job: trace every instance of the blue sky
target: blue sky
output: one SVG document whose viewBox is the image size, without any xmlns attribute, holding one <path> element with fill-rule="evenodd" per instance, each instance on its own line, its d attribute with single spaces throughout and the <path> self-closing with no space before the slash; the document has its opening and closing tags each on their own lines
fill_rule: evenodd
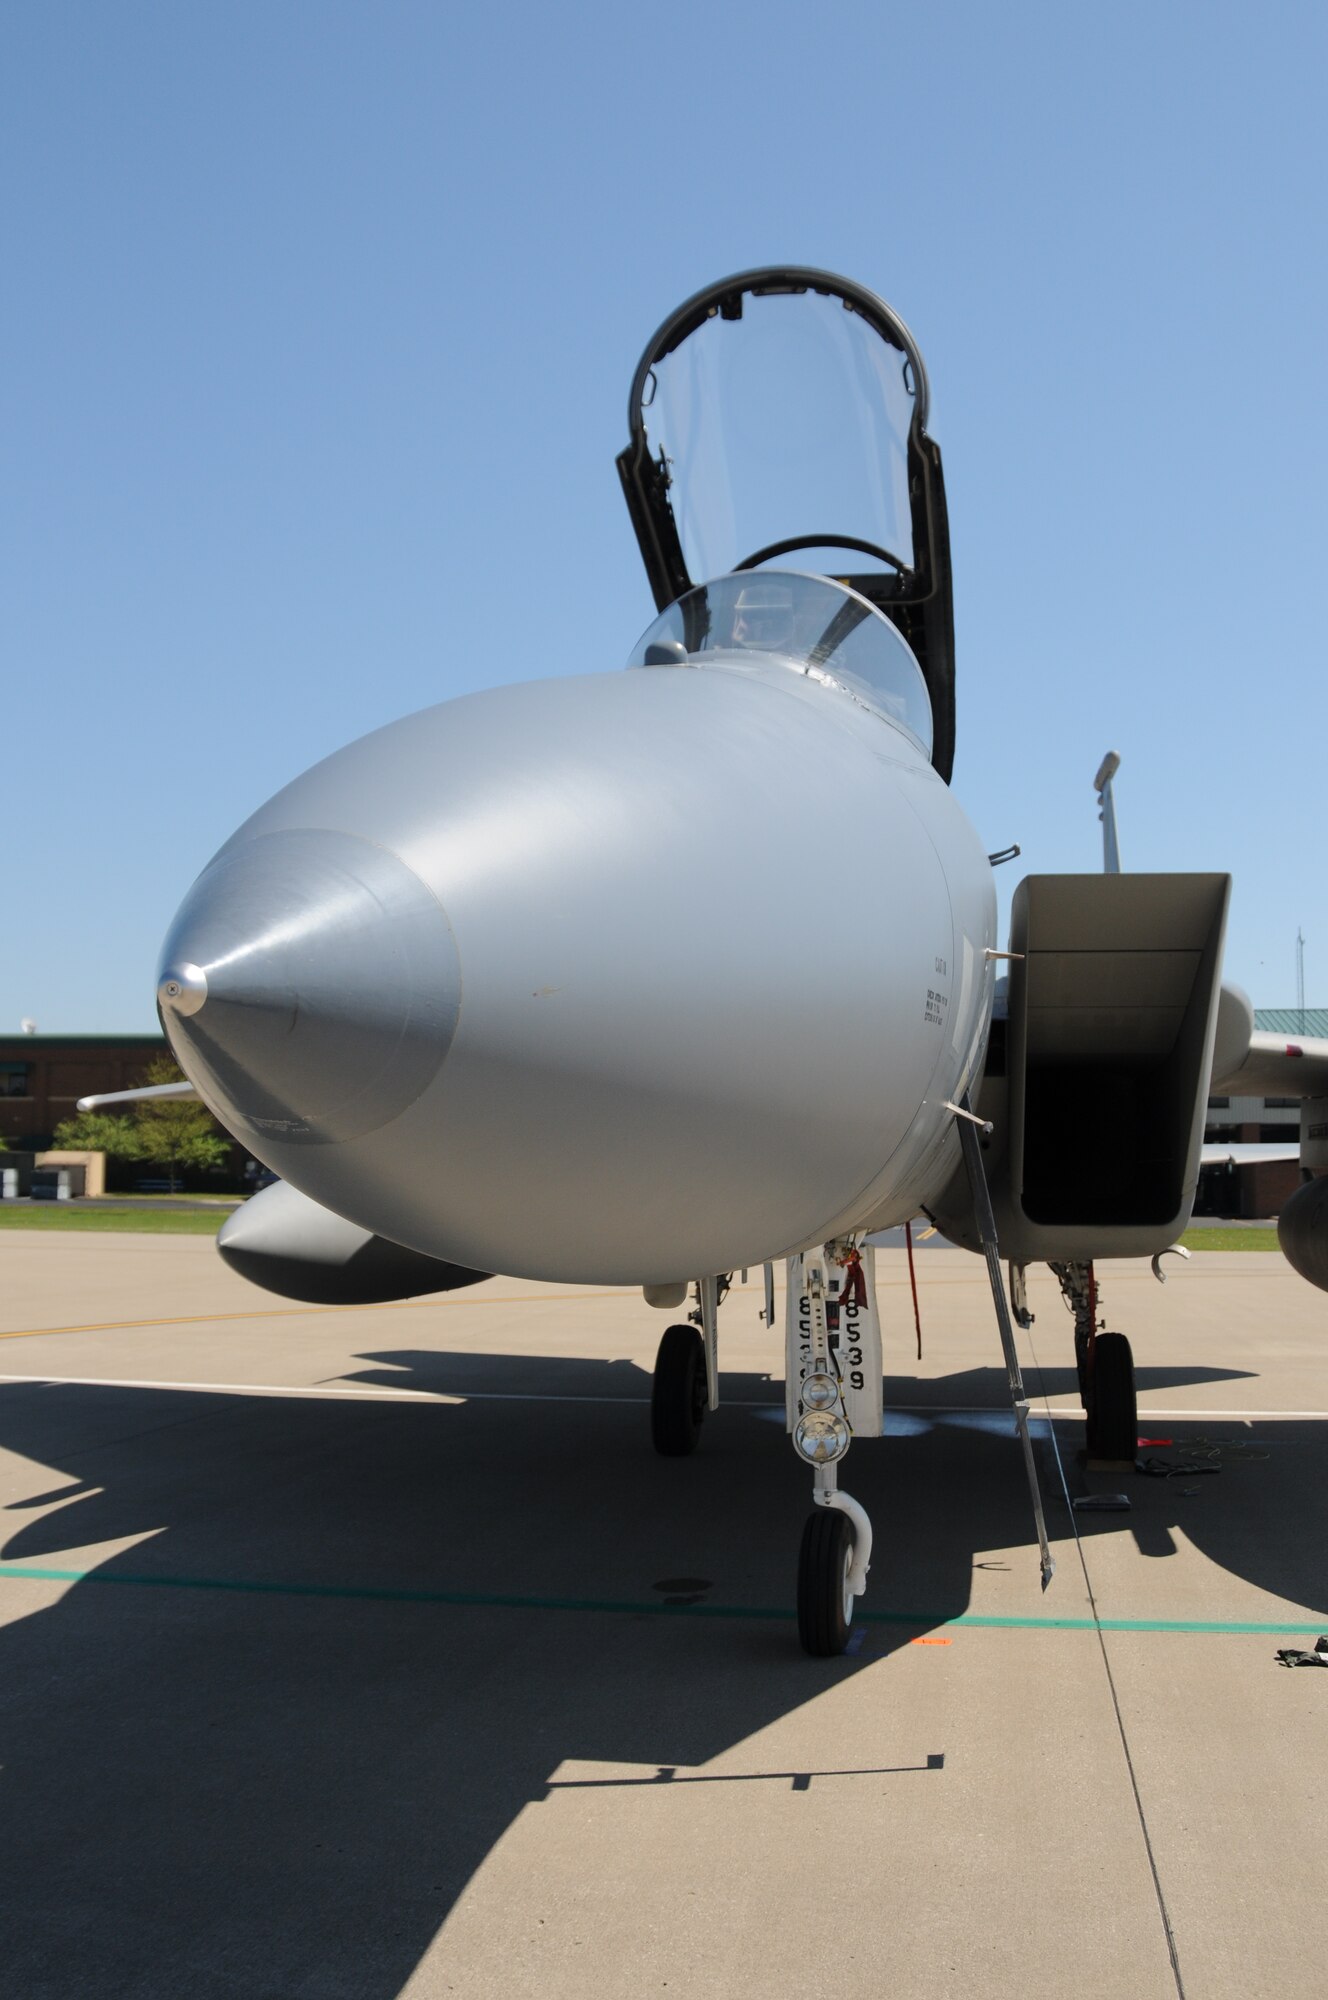
<svg viewBox="0 0 1328 2000">
<path fill-rule="evenodd" d="M 1304 925 L 1309 1001 L 1328 997 L 1328 914 L 1321 884 L 1325 500 L 1325 10 L 1308 6 L 801 5 L 515 6 L 49 3 L 0 14 L 0 171 L 6 304 L 0 328 L 4 444 L 0 530 L 9 909 L 0 961 L 0 1029 L 31 1015 L 45 1031 L 150 1029 L 156 950 L 188 882 L 252 807 L 321 755 L 386 720 L 462 691 L 515 679 L 618 666 L 653 613 L 613 469 L 636 355 L 673 303 L 724 272 L 778 259 L 838 268 L 887 296 L 927 355 L 950 504 L 958 634 L 958 792 L 989 848 L 1020 841 L 1025 871 L 1095 869 L 1101 863 L 1092 774 L 1112 746 L 1126 866 L 1234 873 L 1227 969 L 1264 1006 L 1294 998 L 1296 926 Z"/>
</svg>

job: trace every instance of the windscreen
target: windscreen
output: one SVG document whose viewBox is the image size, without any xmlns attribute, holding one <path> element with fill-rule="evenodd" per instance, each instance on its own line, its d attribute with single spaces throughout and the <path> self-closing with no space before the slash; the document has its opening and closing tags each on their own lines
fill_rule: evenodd
<svg viewBox="0 0 1328 2000">
<path fill-rule="evenodd" d="M 896 628 L 861 596 L 834 580 L 772 569 L 721 576 L 687 593 L 659 615 L 635 646 L 627 666 L 653 668 L 679 667 L 787 668 L 840 691 L 907 732 L 930 757 L 932 744 L 932 712 L 924 677 L 913 653 Z"/>
<path fill-rule="evenodd" d="M 804 294 L 742 297 L 740 318 L 713 314 L 650 370 L 641 408 L 652 459 L 664 452 L 671 482 L 669 497 L 691 577 L 718 576 L 785 538 L 823 536 L 800 561 L 813 568 L 856 573 L 893 566 L 879 557 L 827 553 L 839 537 L 865 542 L 908 569 L 914 564 L 906 450 L 915 388 L 907 358 L 838 298 Z"/>
</svg>

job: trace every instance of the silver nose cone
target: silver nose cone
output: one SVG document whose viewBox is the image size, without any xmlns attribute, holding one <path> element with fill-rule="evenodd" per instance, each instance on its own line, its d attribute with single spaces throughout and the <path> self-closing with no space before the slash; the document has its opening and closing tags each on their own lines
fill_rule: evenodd
<svg viewBox="0 0 1328 2000">
<path fill-rule="evenodd" d="M 188 962 L 177 965 L 169 965 L 164 968 L 158 987 L 158 1004 L 180 1015 L 196 1013 L 208 998 L 207 977 L 198 966 Z"/>
<path fill-rule="evenodd" d="M 461 977 L 457 947 L 445 912 L 418 876 L 397 856 L 358 837 L 336 831 L 292 830 L 261 835 L 225 848 L 192 887 L 165 942 L 157 990 L 162 1023 L 180 1063 L 233 1134 L 270 1151 L 273 1144 L 316 1144 L 357 1138 L 388 1123 L 418 1098 L 446 1056 L 459 1014 Z"/>
</svg>

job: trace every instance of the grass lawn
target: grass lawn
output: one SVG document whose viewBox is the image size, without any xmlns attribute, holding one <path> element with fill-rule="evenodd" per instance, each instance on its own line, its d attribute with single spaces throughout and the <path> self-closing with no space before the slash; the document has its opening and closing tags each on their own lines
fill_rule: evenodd
<svg viewBox="0 0 1328 2000">
<path fill-rule="evenodd" d="M 163 1234 L 214 1235 L 231 1208 L 219 1207 L 212 1213 L 156 1209 L 105 1211 L 90 1203 L 53 1203 L 49 1205 L 16 1207 L 0 1206 L 0 1229 L 84 1230 Z M 1190 1250 L 1280 1253 L 1276 1229 L 1206 1227 L 1188 1230 L 1180 1240 Z"/>
<path fill-rule="evenodd" d="M 0 1228 L 21 1229 L 198 1235 L 213 1236 L 231 1211 L 219 1207 L 212 1212 L 156 1210 L 100 1210 L 95 1205 L 69 1202 L 17 1207 L 0 1206 Z"/>
<path fill-rule="evenodd" d="M 1204 1250 L 1246 1252 L 1281 1252 L 1276 1228 L 1204 1227 L 1187 1230 L 1179 1240 L 1185 1248 L 1195 1251 Z"/>
<path fill-rule="evenodd" d="M 232 1207 L 237 1205 L 246 1197 L 236 1194 L 222 1194 L 211 1192 L 179 1190 L 174 1193 L 163 1190 L 157 1190 L 148 1195 L 137 1189 L 108 1189 L 104 1198 L 110 1200 L 126 1200 L 149 1199 L 153 1201 L 182 1201 L 216 1203 Z M 101 1199 L 101 1197 L 84 1197 L 90 1199 Z"/>
</svg>

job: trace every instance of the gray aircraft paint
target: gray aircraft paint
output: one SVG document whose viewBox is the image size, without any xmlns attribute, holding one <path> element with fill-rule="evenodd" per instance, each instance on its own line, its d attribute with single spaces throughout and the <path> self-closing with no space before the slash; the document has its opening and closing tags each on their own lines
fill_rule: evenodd
<svg viewBox="0 0 1328 2000">
<path fill-rule="evenodd" d="M 374 1235 L 310 1200 L 289 1184 L 278 1182 L 254 1195 L 228 1218 L 217 1235 L 217 1248 L 224 1261 L 241 1276 L 269 1291 L 308 1302 L 344 1305 L 370 1304 L 460 1289 L 490 1275 L 428 1257 Z"/>
<path fill-rule="evenodd" d="M 945 1103 L 977 1073 L 990 1011 L 995 892 L 978 838 L 911 738 L 847 695 L 754 654 L 750 666 L 653 669 L 523 684 L 447 702 L 378 731 L 314 767 L 252 816 L 198 880 L 169 935 L 167 959 L 203 968 L 209 998 L 197 1012 L 162 1006 L 174 1051 L 219 1119 L 297 1189 L 366 1230 L 464 1267 L 576 1282 L 660 1282 L 757 1263 L 856 1225 L 903 1219 L 950 1177 L 957 1152 Z"/>
</svg>

